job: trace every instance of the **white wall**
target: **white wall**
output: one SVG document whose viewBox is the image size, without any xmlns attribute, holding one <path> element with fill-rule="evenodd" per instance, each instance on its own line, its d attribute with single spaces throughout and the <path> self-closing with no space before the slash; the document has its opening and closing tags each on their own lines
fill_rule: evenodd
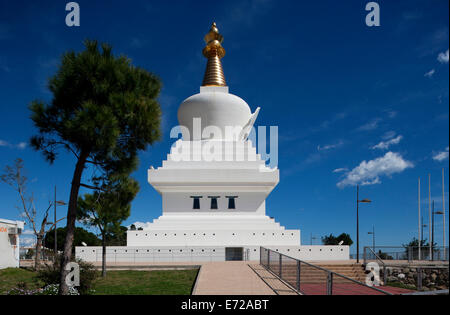
<svg viewBox="0 0 450 315">
<path fill-rule="evenodd" d="M 183 247 L 177 246 L 171 247 L 167 246 L 149 247 L 107 247 L 107 262 L 112 263 L 135 263 L 194 262 L 225 261 L 225 247 L 221 246 L 195 246 Z M 349 260 L 349 246 L 324 246 L 314 245 L 312 246 L 292 246 L 270 247 L 274 251 L 278 250 L 279 252 L 291 257 L 306 261 L 318 261 Z M 101 262 L 102 258 L 102 247 L 76 247 L 76 257 L 89 262 Z M 260 246 L 238 246 L 244 248 L 244 260 L 260 261 Z"/>
<path fill-rule="evenodd" d="M 8 232 L 10 228 L 19 228 L 23 229 L 23 222 L 19 221 L 12 221 L 8 220 L 0 219 L 0 269 L 12 267 L 15 268 L 19 268 L 19 234 L 9 234 Z"/>
<path fill-rule="evenodd" d="M 245 245 L 250 246 L 274 246 L 279 245 L 298 246 L 300 243 L 300 230 L 286 230 L 282 229 L 274 230 L 238 230 L 212 230 L 177 230 L 127 231 L 127 245 L 130 246 L 202 246 L 241 246 Z"/>
<path fill-rule="evenodd" d="M 220 214 L 232 214 L 237 215 L 254 214 L 265 215 L 265 200 L 267 196 L 267 193 L 261 192 L 245 192 L 231 191 L 225 192 L 221 191 L 219 192 L 193 192 L 185 193 L 171 192 L 163 193 L 162 196 L 163 214 L 165 215 L 189 213 L 196 214 L 209 214 L 213 215 Z M 227 196 L 238 196 L 235 200 L 236 209 L 228 209 L 228 200 Z M 193 210 L 193 198 L 190 196 L 201 196 L 200 203 L 200 209 Z M 208 196 L 218 196 L 218 209 L 211 209 L 211 200 Z"/>
</svg>

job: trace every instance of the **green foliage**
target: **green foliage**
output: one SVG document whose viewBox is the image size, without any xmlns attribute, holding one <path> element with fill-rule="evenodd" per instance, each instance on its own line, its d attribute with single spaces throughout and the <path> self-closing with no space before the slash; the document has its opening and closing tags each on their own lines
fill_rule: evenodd
<svg viewBox="0 0 450 315">
<path fill-rule="evenodd" d="M 39 131 L 39 135 L 33 137 L 30 142 L 34 148 L 41 151 L 49 162 L 53 162 L 57 156 L 57 148 L 62 147 L 71 151 L 79 157 L 81 152 L 88 155 L 93 162 L 108 170 L 129 170 L 135 167 L 137 150 L 145 150 L 147 146 L 160 138 L 160 128 L 161 110 L 157 100 L 161 87 L 160 79 L 145 70 L 131 65 L 131 61 L 124 56 L 116 57 L 112 54 L 112 47 L 103 43 L 100 50 L 97 41 L 86 40 L 85 44 L 86 50 L 79 53 L 71 52 L 65 53 L 57 73 L 49 81 L 49 88 L 53 95 L 53 101 L 49 104 L 34 100 L 30 106 L 32 120 Z"/>
<path fill-rule="evenodd" d="M 122 176 L 110 175 L 106 184 L 102 186 L 103 190 L 95 192 L 91 194 L 86 194 L 78 199 L 78 219 L 88 225 L 98 227 L 103 237 L 107 233 L 110 235 L 120 233 L 121 229 L 120 224 L 129 217 L 131 207 L 130 203 L 135 197 L 140 188 L 138 182 L 133 179 L 123 175 Z"/>
<path fill-rule="evenodd" d="M 105 235 L 106 246 L 126 246 L 127 244 L 127 228 L 123 226 L 121 226 L 108 232 Z"/>
<path fill-rule="evenodd" d="M 417 247 L 419 246 L 419 242 L 417 238 L 414 237 L 409 243 L 401 245 L 404 247 Z M 424 239 L 420 241 L 421 247 L 425 247 L 427 248 L 429 247 L 429 243 L 427 239 Z M 436 246 L 436 243 L 433 245 Z"/>
<path fill-rule="evenodd" d="M 338 245 L 342 240 L 343 242 L 342 246 L 343 245 L 347 245 L 350 246 L 354 243 L 353 242 L 349 234 L 345 233 L 343 233 L 336 237 L 332 234 L 322 237 L 322 243 L 325 245 Z"/>
<path fill-rule="evenodd" d="M 82 295 L 91 294 L 95 280 L 98 278 L 98 272 L 92 264 L 91 264 L 78 259 L 74 261 L 79 264 L 80 268 L 80 286 L 76 288 L 80 294 Z M 45 286 L 57 284 L 59 283 L 60 276 L 61 260 L 59 256 L 55 263 L 47 265 L 38 271 L 36 277 L 39 280 L 44 283 Z"/>
<path fill-rule="evenodd" d="M 88 231 L 81 227 L 76 227 L 74 234 L 73 248 L 76 246 L 82 246 L 83 242 L 90 246 L 101 246 L 101 240 L 93 233 Z M 63 251 L 64 242 L 66 235 L 67 227 L 63 227 L 61 228 L 57 228 L 57 245 L 58 251 Z M 44 243 L 46 248 L 54 249 L 54 228 L 53 230 L 48 231 L 44 239 Z"/>
<path fill-rule="evenodd" d="M 117 57 L 113 55 L 111 46 L 102 43 L 100 48 L 97 41 L 86 40 L 84 51 L 77 53 L 72 51 L 64 54 L 57 72 L 49 81 L 49 88 L 53 95 L 52 101 L 47 104 L 37 99 L 30 104 L 31 118 L 39 133 L 31 138 L 31 145 L 34 149 L 42 152 L 47 161 L 53 163 L 62 147 L 76 156 L 76 163 L 71 184 L 67 218 L 67 234 L 64 248 L 71 248 L 78 207 L 78 194 L 81 186 L 98 190 L 109 182 L 111 176 L 129 175 L 138 165 L 138 150 L 145 150 L 147 146 L 160 139 L 161 108 L 157 100 L 161 87 L 161 82 L 156 76 L 143 69 L 133 66 L 130 60 L 124 56 Z M 66 272 L 63 267 L 60 279 L 60 294 L 68 293 L 64 280 Z M 88 163 L 95 168 L 90 178 L 83 177 L 83 172 Z M 72 252 L 65 250 L 61 265 L 66 266 L 70 259 Z M 95 186 L 81 182 L 81 178 L 91 181 Z"/>
</svg>

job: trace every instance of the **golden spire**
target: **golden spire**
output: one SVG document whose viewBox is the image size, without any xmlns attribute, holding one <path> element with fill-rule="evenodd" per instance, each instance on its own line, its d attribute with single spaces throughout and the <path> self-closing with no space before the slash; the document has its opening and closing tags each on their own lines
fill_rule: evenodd
<svg viewBox="0 0 450 315">
<path fill-rule="evenodd" d="M 206 46 L 203 50 L 203 54 L 208 60 L 206 69 L 203 81 L 202 86 L 226 86 L 225 76 L 224 75 L 220 59 L 225 56 L 225 49 L 220 45 L 223 41 L 223 36 L 219 34 L 218 27 L 217 29 L 216 23 L 213 23 L 209 32 L 204 38 Z"/>
</svg>

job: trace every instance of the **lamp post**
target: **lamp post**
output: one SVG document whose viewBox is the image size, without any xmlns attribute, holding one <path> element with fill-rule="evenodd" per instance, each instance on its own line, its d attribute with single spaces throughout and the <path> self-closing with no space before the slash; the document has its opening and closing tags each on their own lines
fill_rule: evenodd
<svg viewBox="0 0 450 315">
<path fill-rule="evenodd" d="M 373 225 L 373 229 L 372 232 L 368 232 L 368 235 L 372 235 L 373 251 L 375 254 L 375 229 Z"/>
<path fill-rule="evenodd" d="M 357 211 L 356 216 L 357 234 L 357 263 L 359 263 L 359 203 L 369 203 L 372 201 L 368 199 L 359 200 L 359 185 L 357 185 Z"/>
</svg>

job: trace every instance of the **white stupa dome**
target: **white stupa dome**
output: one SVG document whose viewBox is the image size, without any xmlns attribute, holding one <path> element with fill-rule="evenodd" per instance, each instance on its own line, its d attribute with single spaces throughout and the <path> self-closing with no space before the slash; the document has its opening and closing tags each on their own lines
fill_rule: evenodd
<svg viewBox="0 0 450 315">
<path fill-rule="evenodd" d="M 184 141 L 195 140 L 246 140 L 256 119 L 259 109 L 252 115 L 249 105 L 241 98 L 228 92 L 222 67 L 220 60 L 225 54 L 225 50 L 221 45 L 223 38 L 219 33 L 214 22 L 211 30 L 205 37 L 206 46 L 203 51 L 204 56 L 209 59 L 208 61 L 202 86 L 199 93 L 192 96 L 183 101 L 180 106 L 178 112 L 178 120 L 180 125 L 187 128 L 182 131 Z M 240 134 L 237 138 L 233 135 Z"/>
</svg>

